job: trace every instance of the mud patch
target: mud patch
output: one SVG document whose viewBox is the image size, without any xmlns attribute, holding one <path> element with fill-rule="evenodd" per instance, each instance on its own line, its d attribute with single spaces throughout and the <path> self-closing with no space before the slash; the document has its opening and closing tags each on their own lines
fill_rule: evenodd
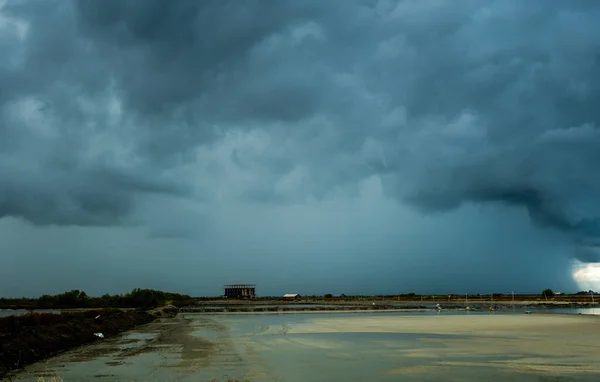
<svg viewBox="0 0 600 382">
<path fill-rule="evenodd" d="M 0 344 L 0 378 L 10 371 L 84 344 L 102 342 L 93 334 L 101 331 L 107 338 L 139 325 L 153 321 L 156 317 L 146 312 L 141 311 L 99 310 L 76 313 L 50 314 L 36 313 L 24 316 L 12 316 L 1 319 L 0 332 L 1 339 Z M 95 347 L 90 351 L 102 352 L 105 347 Z M 89 355 L 83 355 L 84 359 L 89 358 Z"/>
<path fill-rule="evenodd" d="M 126 363 L 122 361 L 108 361 L 110 362 L 105 362 L 105 365 L 110 366 L 118 366 L 123 365 Z"/>
<path fill-rule="evenodd" d="M 216 343 L 206 338 L 193 335 L 192 334 L 198 327 L 204 324 L 204 330 L 207 327 L 223 332 L 227 328 L 211 320 L 207 320 L 192 326 L 193 320 L 179 318 L 168 322 L 156 323 L 148 326 L 147 330 L 158 334 L 143 341 L 140 341 L 136 346 L 122 350 L 116 354 L 116 359 L 122 360 L 148 353 L 158 353 L 178 355 L 178 362 L 172 365 L 166 365 L 170 367 L 184 367 L 191 363 L 206 365 L 210 363 L 210 357 L 218 353 L 219 347 Z M 162 330 L 153 330 L 155 326 L 160 326 Z M 134 333 L 140 335 L 144 333 Z"/>
</svg>

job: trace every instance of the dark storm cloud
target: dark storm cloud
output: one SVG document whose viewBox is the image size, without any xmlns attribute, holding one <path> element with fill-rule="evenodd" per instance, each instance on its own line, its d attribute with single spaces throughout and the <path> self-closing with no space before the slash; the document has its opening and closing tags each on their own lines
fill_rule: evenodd
<svg viewBox="0 0 600 382">
<path fill-rule="evenodd" d="M 435 190 L 431 195 L 423 192 L 414 195 L 408 199 L 423 209 L 432 211 L 453 209 L 458 207 L 463 201 L 486 202 L 501 202 L 511 205 L 526 208 L 532 222 L 542 227 L 552 228 L 563 232 L 586 237 L 600 237 L 600 225 L 598 219 L 574 218 L 563 209 L 568 203 L 559 203 L 550 196 L 537 189 L 517 186 L 513 187 L 500 185 L 492 185 L 484 189 L 485 184 L 479 184 L 467 190 L 461 190 L 458 194 L 446 193 L 435 194 Z"/>
<path fill-rule="evenodd" d="M 36 224 L 45 225 L 55 224 L 60 225 L 103 225 L 128 224 L 127 217 L 133 210 L 135 196 L 141 194 L 158 194 L 185 195 L 187 190 L 168 182 L 163 182 L 141 173 L 133 173 L 111 168 L 87 168 L 64 171 L 47 167 L 46 172 L 23 169 L 15 173 L 14 168 L 0 165 L 0 216 L 13 216 L 22 217 Z"/>
<path fill-rule="evenodd" d="M 574 257 L 583 263 L 596 263 L 600 262 L 600 253 L 598 252 L 598 248 L 588 247 L 577 247 L 574 252 Z"/>
<path fill-rule="evenodd" d="M 216 102 L 222 103 L 230 91 L 242 89 L 235 83 L 249 81 L 246 67 L 253 47 L 271 34 L 307 17 L 309 12 L 288 2 L 270 1 L 259 3 L 252 1 L 199 2 L 186 0 L 168 3 L 157 1 L 109 1 L 105 2 L 89 1 L 76 1 L 77 26 L 83 36 L 93 42 L 98 53 L 110 58 L 108 71 L 115 79 L 128 108 L 145 116 L 158 114 L 161 118 L 183 108 L 181 117 L 198 117 L 192 113 L 186 113 L 186 107 L 201 107 L 204 119 L 209 119 L 213 113 L 220 118 L 235 116 L 244 119 L 250 116 L 270 118 L 297 119 L 313 111 L 316 105 L 308 102 L 313 92 L 304 85 L 293 82 L 272 88 L 273 84 L 264 84 L 269 94 L 260 95 L 261 89 L 255 89 L 254 97 L 248 97 L 244 103 L 235 104 L 225 110 L 211 100 L 217 96 Z M 272 67 L 264 67 L 264 71 L 272 71 Z M 279 98 L 279 104 L 271 103 Z"/>
<path fill-rule="evenodd" d="M 595 220 L 600 208 L 593 200 L 600 190 L 596 167 L 600 160 L 599 105 L 600 99 L 600 11 L 595 1 L 462 1 L 458 2 L 360 1 L 343 3 L 275 1 L 104 1 L 30 1 L 10 3 L 3 12 L 30 23 L 26 38 L 0 45 L 11 58 L 0 67 L 0 100 L 5 110 L 23 97 L 35 97 L 50 110 L 57 135 L 40 154 L 35 149 L 48 143 L 29 132 L 7 128 L 6 111 L 0 129 L 5 139 L 0 145 L 11 158 L 27 158 L 45 169 L 47 159 L 73 167 L 85 153 L 88 137 L 103 133 L 116 142 L 127 141 L 132 163 L 110 162 L 112 174 L 109 181 L 85 169 L 63 173 L 43 170 L 53 186 L 27 185 L 17 176 L 4 176 L 5 190 L 3 214 L 21 216 L 38 223 L 87 224 L 91 221 L 110 224 L 130 214 L 135 193 L 157 192 L 176 193 L 184 186 L 150 182 L 152 170 L 161 173 L 195 161 L 194 149 L 220 144 L 229 132 L 263 130 L 271 140 L 265 149 L 244 154 L 234 146 L 231 156 L 238 167 L 257 176 L 238 193 L 245 199 L 281 204 L 310 195 L 321 198 L 337 187 L 349 187 L 374 173 L 383 176 L 386 192 L 421 209 L 432 211 L 454 209 L 466 203 L 504 203 L 525 208 L 535 224 L 564 232 L 580 242 L 599 235 Z M 81 97 L 91 100 L 119 99 L 121 112 L 111 131 L 106 113 L 88 110 L 74 101 Z M 73 206 L 68 212 L 44 190 L 63 193 Z M 43 210 L 31 202 L 46 196 L 57 207 Z M 72 184 L 89 184 L 89 191 L 68 191 Z M 21 143 L 18 153 L 8 141 Z M 96 192 L 103 195 L 102 203 L 95 201 Z M 146 170 L 143 179 L 132 175 Z M 91 125 L 83 135 L 80 125 Z M 201 186 L 213 187 L 208 179 Z"/>
</svg>

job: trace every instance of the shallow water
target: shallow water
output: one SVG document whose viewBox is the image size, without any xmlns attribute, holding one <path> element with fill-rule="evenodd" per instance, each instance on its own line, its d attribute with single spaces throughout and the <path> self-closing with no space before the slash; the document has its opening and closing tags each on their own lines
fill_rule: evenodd
<svg viewBox="0 0 600 382">
<path fill-rule="evenodd" d="M 570 314 L 583 314 L 600 315 L 600 308 L 580 308 L 576 309 L 568 308 L 555 308 L 541 309 L 530 309 L 532 312 L 543 313 Z"/>
<path fill-rule="evenodd" d="M 600 381 L 600 354 L 596 351 L 600 336 L 597 330 L 600 320 L 593 316 L 534 315 L 480 312 L 445 311 L 440 312 L 295 314 L 218 315 L 187 315 L 146 325 L 123 335 L 80 348 L 29 367 L 18 375 L 18 380 L 33 380 L 40 375 L 58 375 L 66 381 L 76 380 L 179 381 L 316 381 L 512 381 Z"/>
<path fill-rule="evenodd" d="M 341 323 L 351 317 L 359 323 L 365 319 L 392 319 L 410 316 L 416 317 L 425 316 L 490 316 L 489 312 L 462 312 L 450 311 L 441 313 L 429 312 L 416 312 L 395 314 L 369 313 L 350 316 L 346 314 L 289 316 L 277 315 L 227 317 L 232 333 L 238 338 L 247 338 L 269 372 L 269 377 L 251 380 L 260 381 L 280 380 L 287 381 L 398 381 L 400 377 L 402 381 L 562 381 L 600 381 L 600 373 L 545 372 L 538 362 L 528 366 L 529 359 L 546 358 L 548 364 L 564 361 L 564 357 L 547 354 L 535 354 L 528 348 L 519 350 L 518 336 L 508 339 L 490 340 L 485 344 L 478 343 L 483 339 L 476 335 L 420 333 L 362 332 L 347 332 L 303 333 L 294 333 L 296 327 L 311 327 L 314 322 Z M 501 367 L 516 360 L 516 367 Z"/>
</svg>

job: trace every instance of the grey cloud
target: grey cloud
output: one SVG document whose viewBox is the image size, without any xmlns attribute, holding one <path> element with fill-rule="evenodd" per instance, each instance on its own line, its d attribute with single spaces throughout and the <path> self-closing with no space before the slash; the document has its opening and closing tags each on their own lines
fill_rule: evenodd
<svg viewBox="0 0 600 382">
<path fill-rule="evenodd" d="M 394 162 L 395 153 L 403 152 L 423 119 L 438 118 L 431 134 L 441 133 L 443 122 L 471 109 L 480 119 L 474 129 L 486 129 L 487 139 L 479 150 L 521 156 L 536 148 L 531 140 L 549 130 L 567 128 L 597 121 L 598 78 L 596 64 L 598 41 L 584 27 L 593 29 L 594 8 L 584 1 L 565 6 L 492 1 L 442 5 L 408 2 L 358 2 L 344 7 L 286 2 L 207 2 L 180 1 L 170 4 L 162 2 L 79 1 L 61 6 L 51 19 L 41 7 L 51 7 L 34 1 L 10 7 L 8 12 L 32 19 L 27 73 L 44 77 L 31 91 L 36 94 L 42 85 L 54 98 L 59 91 L 105 92 L 110 85 L 124 103 L 125 113 L 135 118 L 143 136 L 138 143 L 139 154 L 149 158 L 172 156 L 220 136 L 211 124 L 238 121 L 299 121 L 318 114 L 331 115 L 341 135 L 317 157 L 328 155 L 331 148 L 352 153 L 359 149 L 369 135 L 382 140 L 389 154 L 388 166 L 402 169 L 409 162 L 419 161 L 426 151 L 397 156 L 403 163 Z M 408 111 L 408 123 L 388 130 L 382 127 L 381 114 L 390 112 L 400 105 Z M 462 179 L 466 182 L 478 183 L 460 168 L 431 165 L 440 172 L 439 181 Z M 486 184 L 487 196 L 479 197 L 466 186 L 462 200 L 503 199 L 502 185 Z M 503 166 L 498 156 L 483 170 L 504 171 L 520 164 L 511 159 Z M 529 163 L 530 171 L 545 170 L 543 163 L 549 150 L 541 150 Z M 71 117 L 76 109 L 60 104 L 60 112 Z M 342 170 L 333 169 L 339 176 L 324 175 L 334 183 L 344 177 Z M 454 157 L 452 161 L 479 161 L 481 157 Z M 369 173 L 360 170 L 350 178 L 360 179 Z M 436 149 L 446 149 L 451 142 L 442 142 Z M 584 18 L 566 31 L 578 15 Z M 63 34 L 49 30 L 60 24 Z M 580 154 L 575 154 L 574 162 L 581 162 Z M 42 61 L 41 71 L 33 70 Z M 291 158 L 306 161 L 311 158 Z"/>
<path fill-rule="evenodd" d="M 99 55 L 111 57 L 107 63 L 127 104 L 131 109 L 143 114 L 172 115 L 174 110 L 197 107 L 206 99 L 209 106 L 216 106 L 210 101 L 215 91 L 226 97 L 230 91 L 244 89 L 235 83 L 250 80 L 244 72 L 247 61 L 253 47 L 269 35 L 305 16 L 288 2 L 207 2 L 181 1 L 170 4 L 158 1 L 144 2 L 121 2 L 112 0 L 107 2 L 83 1 L 75 2 L 79 30 L 92 42 Z M 251 106 L 260 115 L 265 102 L 259 94 L 253 98 L 244 98 L 249 102 L 240 104 L 242 111 Z M 279 96 L 290 97 L 290 89 L 286 86 Z M 291 114 L 292 119 L 297 112 L 290 108 L 283 112 Z M 228 112 L 234 114 L 239 113 L 238 108 L 231 108 Z M 211 110 L 202 110 L 208 113 L 203 118 L 210 117 Z M 277 113 L 279 109 L 273 108 L 270 113 Z M 241 77 L 236 76 L 236 71 L 241 71 Z"/>
<path fill-rule="evenodd" d="M 575 258 L 583 263 L 596 263 L 600 262 L 600 254 L 597 247 L 577 247 L 574 252 L 574 258 Z"/>
<path fill-rule="evenodd" d="M 457 208 L 461 204 L 468 201 L 481 203 L 490 202 L 501 202 L 526 208 L 532 221 L 542 227 L 547 227 L 568 233 L 594 237 L 600 237 L 600 226 L 597 219 L 578 218 L 569 215 L 563 208 L 569 203 L 560 203 L 542 191 L 526 186 L 494 184 L 486 184 L 482 182 L 467 189 L 459 190 L 455 193 L 451 192 L 438 193 L 433 189 L 432 193 L 420 192 L 408 198 L 411 202 L 425 210 L 444 210 Z"/>
<path fill-rule="evenodd" d="M 486 1 L 455 4 L 433 4 L 404 1 L 357 2 L 341 8 L 326 4 L 282 2 L 197 2 L 184 0 L 168 4 L 160 1 L 78 1 L 63 4 L 53 13 L 49 5 L 35 0 L 8 6 L 7 13 L 31 20 L 24 70 L 14 68 L 2 78 L 20 78 L 23 83 L 12 85 L 13 95 L 45 95 L 62 123 L 86 121 L 89 117 L 66 100 L 67 95 L 97 95 L 112 91 L 123 103 L 124 116 L 137 126 L 135 152 L 147 161 L 166 160 L 159 166 L 173 166 L 195 147 L 222 138 L 223 128 L 248 126 L 285 129 L 295 140 L 290 157 L 278 151 L 259 164 L 261 172 L 282 177 L 300 163 L 308 168 L 314 184 L 306 190 L 321 196 L 339 183 L 354 182 L 374 173 L 392 174 L 412 183 L 419 196 L 398 194 L 401 198 L 434 208 L 451 208 L 463 202 L 500 201 L 526 206 L 536 221 L 554 220 L 550 225 L 560 229 L 560 218 L 539 200 L 555 193 L 552 168 L 546 164 L 552 153 L 570 148 L 569 167 L 593 162 L 597 146 L 587 141 L 588 151 L 572 150 L 573 140 L 561 144 L 559 131 L 551 144 L 535 141 L 551 132 L 597 122 L 598 79 L 597 58 L 600 51 L 594 19 L 597 9 L 584 1 L 562 6 L 556 4 Z M 343 160 L 322 166 L 335 152 L 356 155 L 371 136 L 382 143 L 383 161 L 361 165 Z M 310 140 L 321 129 L 301 123 L 319 115 L 328 117 L 336 132 L 324 146 Z M 478 118 L 465 132 L 455 131 L 442 140 L 453 120 L 466 112 Z M 405 118 L 386 126 L 385 118 L 400 107 L 407 111 Z M 265 199 L 278 197 L 268 190 L 247 191 Z M 573 187 L 590 186 L 584 173 L 572 182 Z M 423 125 L 429 125 L 430 135 L 416 139 Z M 274 169 L 283 161 L 291 163 L 284 173 Z M 426 171 L 433 171 L 433 179 L 422 180 Z"/>
<path fill-rule="evenodd" d="M 384 194 L 423 212 L 457 213 L 473 204 L 522 209 L 536 226 L 550 228 L 582 251 L 569 255 L 586 262 L 598 235 L 600 181 L 596 175 L 600 156 L 599 105 L 600 99 L 600 9 L 593 0 L 564 2 L 501 0 L 442 2 L 375 0 L 343 3 L 312 1 L 72 1 L 29 0 L 7 3 L 1 11 L 7 18 L 28 24 L 25 32 L 0 33 L 0 90 L 0 217 L 17 216 L 39 225 L 100 225 L 147 224 L 151 235 L 195 237 L 215 222 L 203 212 L 157 224 L 162 198 L 178 198 L 180 203 L 205 203 L 209 214 L 218 214 L 220 203 L 287 206 L 312 200 L 322 201 L 359 196 L 364 179 L 381 178 Z M 199 229 L 187 229 L 197 221 L 208 221 Z"/>
<path fill-rule="evenodd" d="M 81 225 L 99 225 L 130 224 L 128 216 L 133 212 L 135 195 L 146 194 L 185 195 L 186 189 L 138 173 L 128 173 L 122 170 L 109 168 L 93 169 L 82 168 L 65 171 L 49 168 L 50 174 L 44 172 L 28 170 L 16 172 L 11 168 L 0 166 L 3 171 L 0 177 L 0 216 L 22 217 L 36 224 Z"/>
</svg>

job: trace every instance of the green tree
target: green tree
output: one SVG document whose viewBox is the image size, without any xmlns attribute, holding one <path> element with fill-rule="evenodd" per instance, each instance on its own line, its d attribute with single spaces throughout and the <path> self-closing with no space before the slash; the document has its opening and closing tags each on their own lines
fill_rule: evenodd
<svg viewBox="0 0 600 382">
<path fill-rule="evenodd" d="M 549 288 L 542 291 L 542 296 L 547 298 L 549 297 L 553 297 L 554 295 L 554 293 L 551 288 L 550 290 Z"/>
</svg>

